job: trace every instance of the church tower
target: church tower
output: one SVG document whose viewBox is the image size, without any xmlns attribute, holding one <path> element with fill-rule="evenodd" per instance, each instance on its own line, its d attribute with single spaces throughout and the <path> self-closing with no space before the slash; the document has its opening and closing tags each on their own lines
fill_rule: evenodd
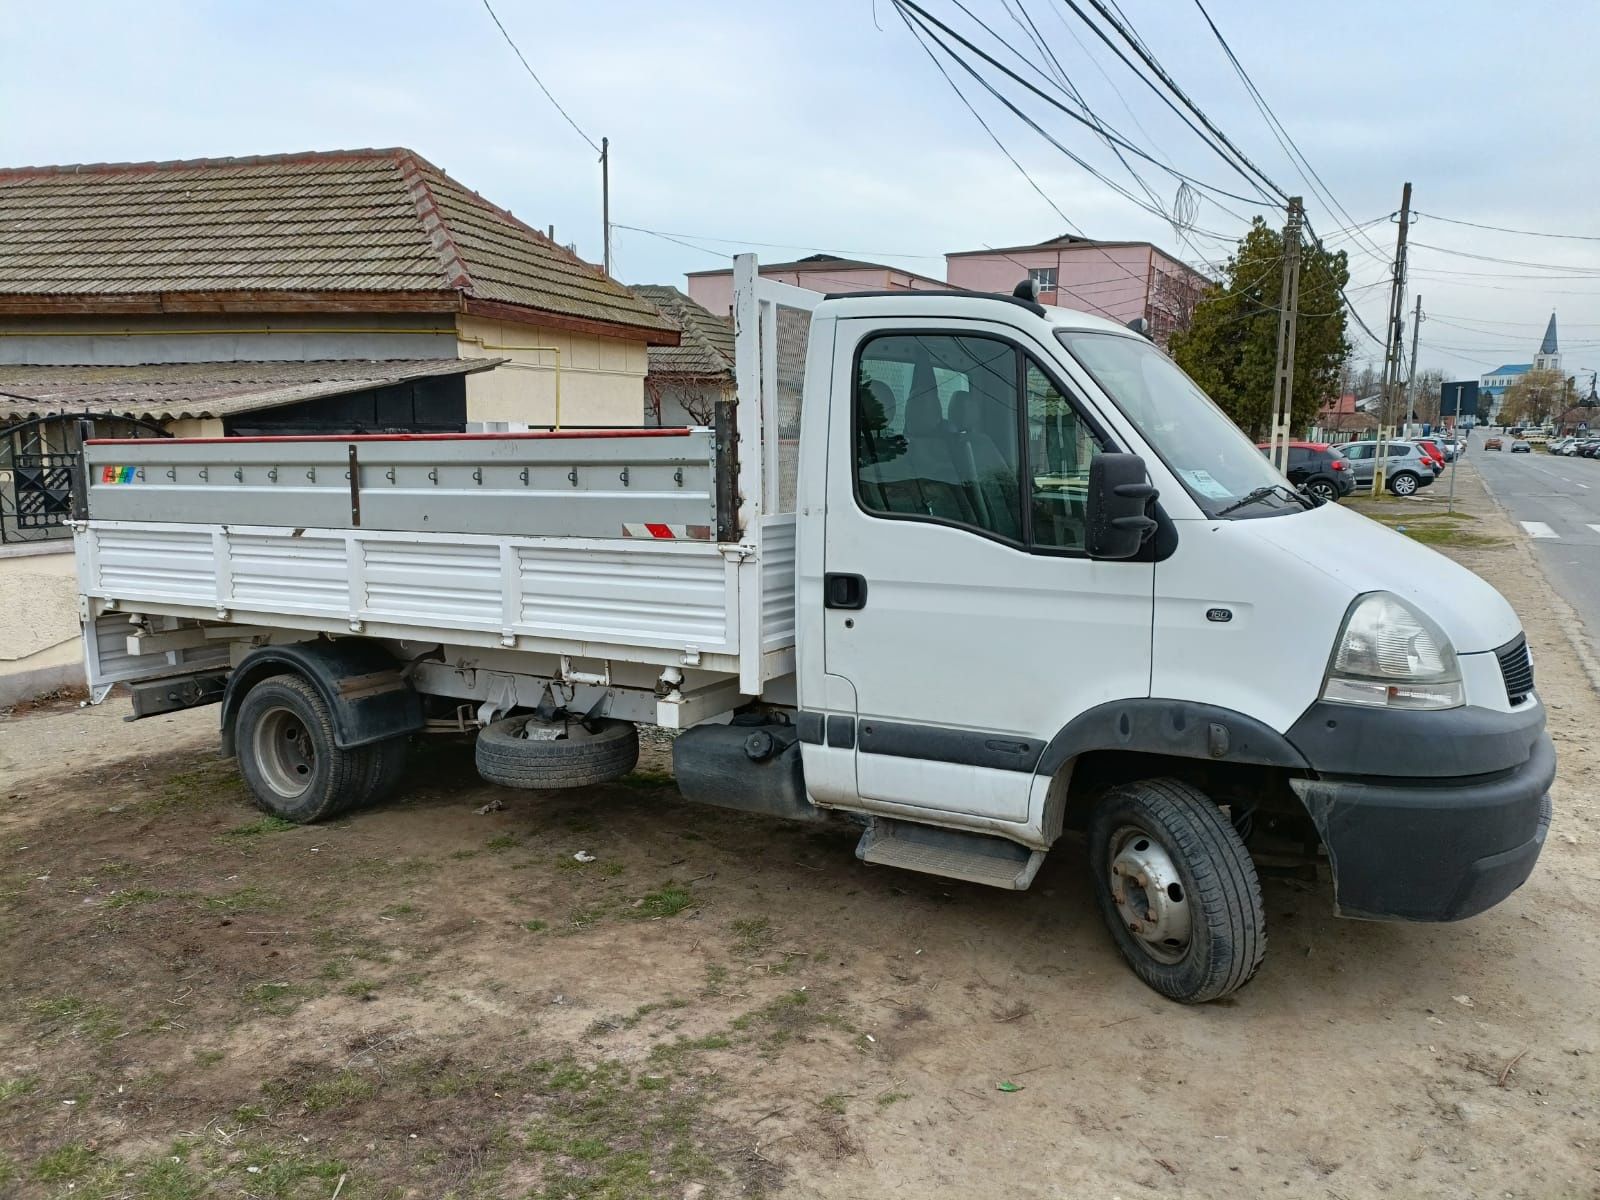
<svg viewBox="0 0 1600 1200">
<path fill-rule="evenodd" d="M 1558 347 L 1556 315 L 1553 311 L 1533 365 L 1534 370 L 1542 370 L 1560 371 L 1560 356 Z"/>
</svg>

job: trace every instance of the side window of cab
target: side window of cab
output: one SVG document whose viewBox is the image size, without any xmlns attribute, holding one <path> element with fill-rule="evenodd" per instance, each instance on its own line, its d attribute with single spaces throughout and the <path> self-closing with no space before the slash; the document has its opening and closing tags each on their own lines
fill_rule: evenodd
<svg viewBox="0 0 1600 1200">
<path fill-rule="evenodd" d="M 855 389 L 856 496 L 863 510 L 874 515 L 952 525 L 1023 548 L 1081 552 L 1085 538 L 1085 502 L 1090 458 L 1101 450 L 1101 440 L 1043 368 L 1015 345 L 997 338 L 937 333 L 883 335 L 865 340 L 859 352 Z"/>
</svg>

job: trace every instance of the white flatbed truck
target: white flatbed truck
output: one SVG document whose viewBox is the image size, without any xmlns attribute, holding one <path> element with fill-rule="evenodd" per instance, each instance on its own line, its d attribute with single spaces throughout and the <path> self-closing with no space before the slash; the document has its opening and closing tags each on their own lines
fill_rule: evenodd
<svg viewBox="0 0 1600 1200">
<path fill-rule="evenodd" d="M 1067 828 L 1085 831 L 1097 902 L 1114 940 L 1140 977 L 1166 996 L 1192 1003 L 1228 994 L 1254 975 L 1266 943 L 1257 871 L 1247 842 L 1286 833 L 1327 866 L 1341 914 L 1375 919 L 1454 920 L 1493 907 L 1528 877 L 1544 841 L 1555 762 L 1518 617 L 1478 576 L 1362 516 L 1298 495 L 1172 361 L 1135 332 L 1019 294 L 903 293 L 825 297 L 760 278 L 752 255 L 736 259 L 737 398 L 708 429 L 558 430 L 527 434 L 88 441 L 75 535 L 89 680 L 96 701 L 119 681 L 133 688 L 136 716 L 220 700 L 223 741 L 262 808 L 293 820 L 315 820 L 373 801 L 398 785 L 411 739 L 431 731 L 476 732 L 479 773 L 509 787 L 572 787 L 619 778 L 637 761 L 637 722 L 674 728 L 677 782 L 688 799 L 803 820 L 854 824 L 861 859 L 1020 891 Z"/>
</svg>

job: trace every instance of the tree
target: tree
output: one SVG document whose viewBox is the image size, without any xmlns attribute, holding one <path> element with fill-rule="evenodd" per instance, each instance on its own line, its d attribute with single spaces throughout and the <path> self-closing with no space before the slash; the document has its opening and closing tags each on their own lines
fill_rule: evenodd
<svg viewBox="0 0 1600 1200">
<path fill-rule="evenodd" d="M 1440 368 L 1419 369 L 1414 380 L 1411 395 L 1411 411 L 1416 421 L 1432 424 L 1439 424 L 1442 402 L 1442 386 L 1447 378 Z"/>
<path fill-rule="evenodd" d="M 1283 236 L 1258 217 L 1226 265 L 1223 281 L 1209 289 L 1198 304 L 1188 329 L 1174 333 L 1171 343 L 1172 356 L 1248 435 L 1260 440 L 1269 430 L 1274 399 L 1279 312 L 1283 267 Z M 1323 400 L 1333 392 L 1352 347 L 1346 337 L 1346 315 L 1340 294 L 1349 277 L 1346 255 L 1309 245 L 1302 247 L 1291 426 L 1298 429 L 1310 424 Z"/>
<path fill-rule="evenodd" d="M 1522 375 L 1506 389 L 1499 416 L 1503 424 L 1543 424 L 1567 407 L 1568 380 L 1557 370 L 1530 370 Z"/>
</svg>

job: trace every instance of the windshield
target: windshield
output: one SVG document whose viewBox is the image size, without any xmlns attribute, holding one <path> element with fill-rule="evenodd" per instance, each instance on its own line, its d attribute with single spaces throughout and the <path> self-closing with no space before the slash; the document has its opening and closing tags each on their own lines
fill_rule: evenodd
<svg viewBox="0 0 1600 1200">
<path fill-rule="evenodd" d="M 1208 516 L 1251 518 L 1304 510 L 1304 505 L 1292 499 L 1292 488 L 1225 413 L 1167 356 L 1143 339 L 1118 334 L 1059 329 L 1056 336 L 1120 408 Z"/>
</svg>

